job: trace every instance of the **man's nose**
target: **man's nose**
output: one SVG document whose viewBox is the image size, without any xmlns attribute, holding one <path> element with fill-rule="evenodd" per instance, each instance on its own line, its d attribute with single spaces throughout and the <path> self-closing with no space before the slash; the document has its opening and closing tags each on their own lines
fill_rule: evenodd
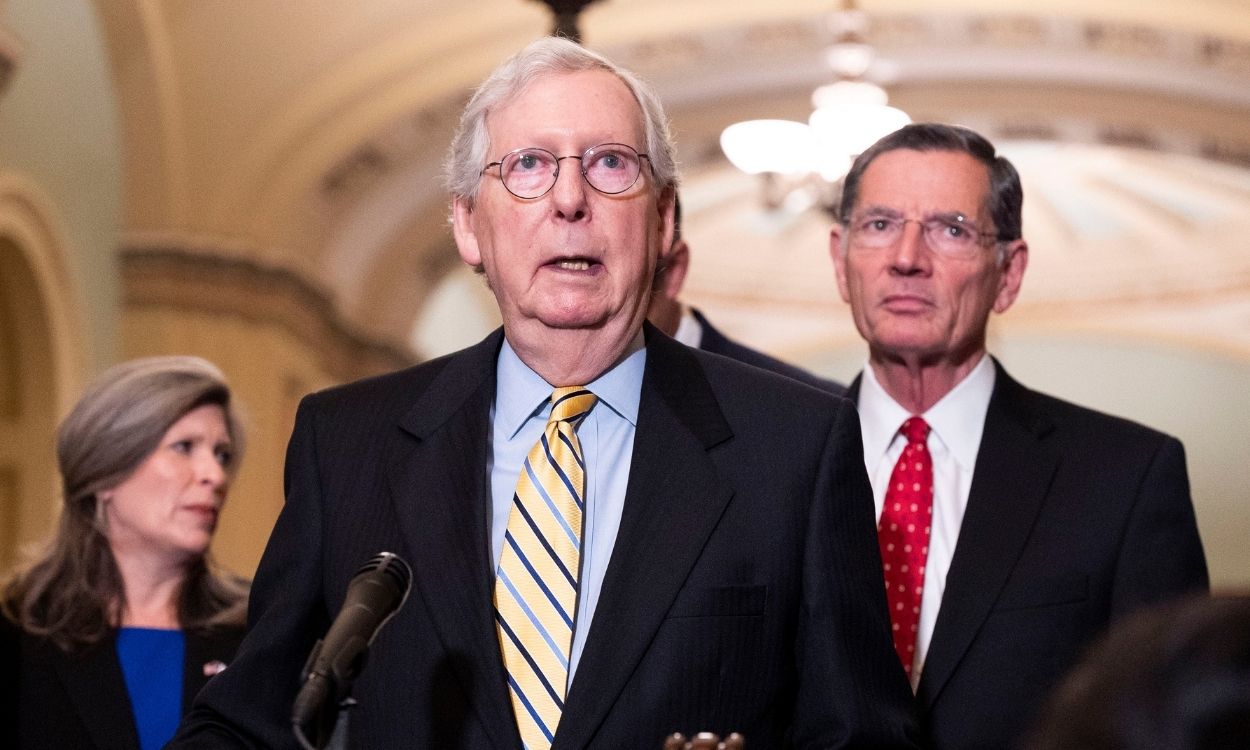
<svg viewBox="0 0 1250 750">
<path fill-rule="evenodd" d="M 931 258 L 931 252 L 924 234 L 924 227 L 922 223 L 915 221 L 906 221 L 902 226 L 899 237 L 891 250 L 891 267 L 895 272 L 905 274 L 912 274 L 925 271 Z"/>
<path fill-rule="evenodd" d="M 551 196 L 553 209 L 560 218 L 572 221 L 585 218 L 588 207 L 587 199 L 590 188 L 581 172 L 581 161 L 576 157 L 563 157 L 556 181 L 551 191 Z"/>
</svg>

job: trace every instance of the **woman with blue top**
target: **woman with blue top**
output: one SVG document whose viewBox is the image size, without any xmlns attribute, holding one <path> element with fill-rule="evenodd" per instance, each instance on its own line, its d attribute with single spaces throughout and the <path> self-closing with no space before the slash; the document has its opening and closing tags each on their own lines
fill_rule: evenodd
<svg viewBox="0 0 1250 750">
<path fill-rule="evenodd" d="M 195 693 L 229 661 L 243 634 L 247 591 L 245 581 L 213 573 L 206 555 L 242 448 L 243 437 L 224 377 L 214 365 L 196 357 L 152 357 L 124 363 L 107 371 L 91 386 L 59 428 L 57 447 L 64 502 L 58 530 L 41 556 L 9 581 L 3 590 L 0 644 L 1 685 L 15 694 L 0 714 L 0 746 L 26 748 L 115 748 L 155 750 L 169 740 Z"/>
</svg>

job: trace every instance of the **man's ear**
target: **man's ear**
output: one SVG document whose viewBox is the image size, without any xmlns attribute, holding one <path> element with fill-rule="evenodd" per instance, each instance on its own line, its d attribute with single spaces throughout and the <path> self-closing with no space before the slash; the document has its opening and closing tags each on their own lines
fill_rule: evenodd
<svg viewBox="0 0 1250 750">
<path fill-rule="evenodd" d="M 1023 239 L 1018 239 L 1008 243 L 1003 256 L 1003 263 L 998 292 L 993 307 L 994 312 L 1001 314 L 1011 307 L 1018 295 L 1022 286 L 1022 281 L 1028 262 L 1028 249 L 1027 242 Z"/>
<path fill-rule="evenodd" d="M 661 260 L 663 272 L 659 277 L 659 283 L 655 292 L 671 300 L 677 300 L 684 283 L 684 279 L 687 273 L 689 264 L 689 247 L 684 239 L 679 239 L 670 248 Z"/>
<path fill-rule="evenodd" d="M 481 267 L 482 259 L 475 223 L 475 208 L 470 198 L 458 196 L 453 200 L 452 215 L 453 235 L 461 258 L 467 264 L 474 267 Z"/>
<path fill-rule="evenodd" d="M 843 242 L 845 237 L 843 225 L 835 222 L 830 229 L 829 250 L 830 256 L 833 263 L 840 295 L 844 302 L 850 304 L 850 297 L 846 277 L 846 256 Z"/>
<path fill-rule="evenodd" d="M 675 234 L 675 210 L 676 188 L 670 187 L 663 190 L 657 201 L 657 206 L 661 223 L 661 248 L 671 248 Z"/>
</svg>

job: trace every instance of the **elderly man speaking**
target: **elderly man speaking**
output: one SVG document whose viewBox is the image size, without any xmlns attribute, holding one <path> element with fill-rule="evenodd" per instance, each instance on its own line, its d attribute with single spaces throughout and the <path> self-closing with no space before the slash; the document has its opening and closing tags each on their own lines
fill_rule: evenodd
<svg viewBox="0 0 1250 750">
<path fill-rule="evenodd" d="M 665 118 L 656 97 L 634 76 L 570 42 L 545 38 L 493 71 L 467 105 L 448 160 L 454 235 L 462 260 L 482 270 L 502 312 L 503 328 L 469 349 L 393 374 L 312 394 L 300 406 L 288 455 L 286 502 L 256 576 L 249 634 L 233 664 L 203 692 L 174 747 L 292 746 L 291 705 L 304 659 L 339 607 L 356 567 L 382 548 L 410 560 L 415 574 L 410 599 L 372 645 L 369 662 L 355 685 L 348 745 L 375 748 L 659 748 L 669 732 L 740 732 L 751 747 L 913 747 L 907 682 L 892 652 L 857 416 L 851 403 L 782 377 L 687 348 L 644 324 L 658 259 L 671 242 L 676 174 Z"/>
</svg>

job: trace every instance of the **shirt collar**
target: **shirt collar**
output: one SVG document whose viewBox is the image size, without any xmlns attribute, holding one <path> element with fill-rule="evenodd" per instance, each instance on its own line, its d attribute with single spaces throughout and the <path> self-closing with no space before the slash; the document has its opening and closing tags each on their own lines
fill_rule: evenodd
<svg viewBox="0 0 1250 750">
<path fill-rule="evenodd" d="M 548 410 L 553 387 L 521 360 L 505 337 L 497 361 L 497 390 L 494 408 L 494 420 L 504 426 L 509 437 L 514 437 L 529 419 Z M 636 427 L 646 355 L 643 333 L 640 329 L 619 362 L 586 386 L 602 403 Z"/>
<path fill-rule="evenodd" d="M 949 393 L 930 408 L 923 416 L 960 465 L 970 470 L 974 467 L 984 427 L 985 419 L 996 378 L 996 371 L 989 356 L 985 354 L 976 367 Z"/>
<path fill-rule="evenodd" d="M 947 448 L 958 463 L 970 469 L 974 467 L 984 427 L 985 418 L 996 379 L 996 371 L 987 353 L 966 377 L 922 415 L 936 436 Z M 866 459 L 878 460 L 886 454 L 901 425 L 911 414 L 894 400 L 880 384 L 870 366 L 865 366 L 861 379 L 858 408 L 860 413 Z"/>
<path fill-rule="evenodd" d="M 701 346 L 703 335 L 703 327 L 695 317 L 691 309 L 687 305 L 682 305 L 678 328 L 672 337 L 678 341 L 690 347 L 697 348 Z"/>
</svg>

